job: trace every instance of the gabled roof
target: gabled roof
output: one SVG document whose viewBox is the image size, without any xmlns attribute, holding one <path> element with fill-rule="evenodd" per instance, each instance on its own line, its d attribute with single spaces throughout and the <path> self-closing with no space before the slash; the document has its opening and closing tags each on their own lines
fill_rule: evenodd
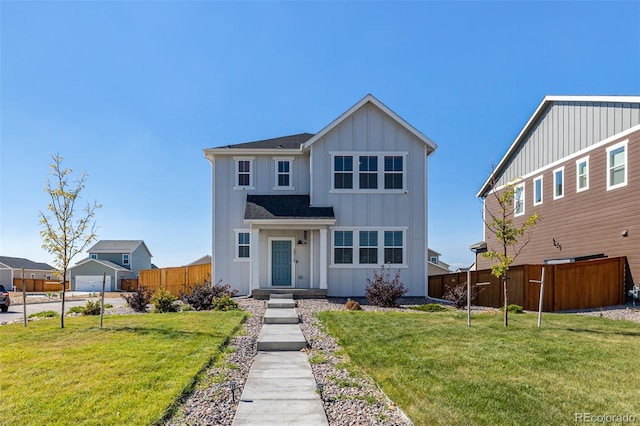
<svg viewBox="0 0 640 426">
<path fill-rule="evenodd" d="M 104 260 L 101 260 L 89 258 L 85 258 L 77 263 L 72 267 L 69 268 L 70 270 L 79 266 L 90 262 L 94 262 L 109 268 L 112 269 L 119 271 L 125 271 L 130 272 L 130 270 L 112 262 Z"/>
<path fill-rule="evenodd" d="M 310 133 L 302 133 L 299 134 L 249 142 L 236 144 L 220 147 L 221 150 L 227 148 L 230 149 L 300 149 L 301 145 L 314 135 Z"/>
<path fill-rule="evenodd" d="M 14 269 L 22 269 L 39 270 L 48 271 L 55 270 L 55 268 L 45 263 L 35 262 L 25 258 L 21 258 L 4 256 L 0 256 L 0 264 L 6 265 L 6 267 Z"/>
<path fill-rule="evenodd" d="M 499 177 L 507 167 L 512 156 L 520 147 L 524 143 L 529 132 L 537 123 L 544 113 L 549 105 L 555 102 L 599 102 L 622 103 L 640 103 L 640 96 L 565 96 L 549 95 L 545 96 L 523 128 L 493 171 L 482 186 L 476 195 L 478 197 L 483 197 L 491 187 L 491 183 L 496 176 Z"/>
<path fill-rule="evenodd" d="M 309 147 L 339 125 L 346 119 L 367 103 L 371 103 L 381 110 L 390 117 L 398 124 L 410 133 L 427 145 L 429 154 L 433 152 L 437 147 L 437 144 L 412 126 L 372 95 L 368 94 L 358 102 L 342 114 L 319 132 L 304 143 L 305 150 Z"/>
<path fill-rule="evenodd" d="M 335 219 L 333 207 L 314 207 L 310 206 L 310 197 L 307 195 L 251 195 L 247 195 L 244 219 L 249 220 L 297 219 Z"/>
<path fill-rule="evenodd" d="M 187 265 L 187 266 L 191 266 L 203 264 L 211 264 L 212 258 L 212 256 L 210 255 L 206 255 L 188 264 Z"/>
<path fill-rule="evenodd" d="M 148 248 L 143 240 L 101 240 L 98 242 L 87 251 L 90 253 L 130 253 L 136 250 L 141 244 L 145 249 L 150 256 L 152 256 Z"/>
</svg>

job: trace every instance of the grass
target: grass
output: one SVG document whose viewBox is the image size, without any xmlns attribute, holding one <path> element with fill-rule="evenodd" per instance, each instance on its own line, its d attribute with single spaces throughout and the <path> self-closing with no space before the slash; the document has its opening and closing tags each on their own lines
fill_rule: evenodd
<svg viewBox="0 0 640 426">
<path fill-rule="evenodd" d="M 29 323 L 27 328 L 17 324 L 4 326 L 0 329 L 0 346 L 2 350 L 2 414 L 0 424 L 25 425 L 47 424 L 120 425 L 142 425 L 155 424 L 168 414 L 180 396 L 191 389 L 200 373 L 220 356 L 227 341 L 241 326 L 247 313 L 239 312 L 203 312 L 117 316 L 104 317 L 105 329 L 99 329 L 96 317 L 86 316 L 66 318 L 64 330 L 59 328 L 59 320 L 43 320 Z"/>
<path fill-rule="evenodd" d="M 392 400 L 400 406 L 416 425 L 446 424 L 509 425 L 567 424 L 575 422 L 575 413 L 630 415 L 640 418 L 638 395 L 640 371 L 637 367 L 640 342 L 640 324 L 576 315 L 545 314 L 542 329 L 536 327 L 537 316 L 533 314 L 512 315 L 507 330 L 502 326 L 502 315 L 478 314 L 473 316 L 471 329 L 466 326 L 466 314 L 459 312 L 426 313 L 414 312 L 358 312 L 328 311 L 317 314 L 331 334 L 337 338 L 352 363 L 371 376 Z"/>
</svg>

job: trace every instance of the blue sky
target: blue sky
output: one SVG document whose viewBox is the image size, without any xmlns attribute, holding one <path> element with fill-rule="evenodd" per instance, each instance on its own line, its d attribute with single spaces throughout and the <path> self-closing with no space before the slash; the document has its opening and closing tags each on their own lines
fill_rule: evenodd
<svg viewBox="0 0 640 426">
<path fill-rule="evenodd" d="M 454 267 L 470 264 L 474 259 L 467 246 L 482 239 L 481 204 L 474 196 L 488 175 L 492 163 L 497 163 L 545 95 L 640 95 L 640 1 L 574 2 L 177 2 L 129 1 L 73 2 L 1 1 L 0 10 L 0 254 L 50 262 L 53 258 L 40 248 L 38 214 L 49 202 L 43 189 L 52 153 L 61 153 L 66 166 L 89 175 L 84 197 L 104 204 L 96 215 L 99 239 L 144 239 L 159 266 L 179 266 L 211 252 L 211 195 L 210 166 L 202 154 L 204 148 L 306 132 L 316 133 L 369 92 L 439 145 L 429 164 L 429 245 Z"/>
</svg>

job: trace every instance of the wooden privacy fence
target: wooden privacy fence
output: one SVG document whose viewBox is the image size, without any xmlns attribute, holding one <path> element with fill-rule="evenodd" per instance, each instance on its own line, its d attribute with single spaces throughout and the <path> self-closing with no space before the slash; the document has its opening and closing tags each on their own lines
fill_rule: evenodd
<svg viewBox="0 0 640 426">
<path fill-rule="evenodd" d="M 201 264 L 199 265 L 143 270 L 139 271 L 138 286 L 144 286 L 153 291 L 162 288 L 170 292 L 175 296 L 179 296 L 181 292 L 187 292 L 187 290 L 197 284 L 203 284 L 211 280 L 211 264 Z"/>
<path fill-rule="evenodd" d="M 542 267 L 545 266 L 545 286 L 543 299 L 543 310 L 548 312 L 601 307 L 621 304 L 625 303 L 625 275 L 626 257 L 618 257 L 587 261 L 550 265 L 522 265 L 512 266 L 509 271 L 508 288 L 509 304 L 517 304 L 528 310 L 538 310 L 540 285 L 529 280 L 540 280 Z M 477 306 L 498 307 L 503 306 L 502 280 L 491 275 L 491 270 L 471 271 L 471 282 L 475 287 L 477 283 L 490 283 L 478 287 L 480 292 L 473 302 Z M 442 298 L 450 288 L 467 282 L 467 272 L 429 276 L 429 297 Z"/>
<path fill-rule="evenodd" d="M 138 287 L 138 279 L 130 279 L 122 278 L 120 284 L 120 289 L 124 291 L 136 291 Z"/>
<path fill-rule="evenodd" d="M 51 292 L 62 291 L 62 281 L 50 281 L 43 279 L 30 279 L 24 278 L 25 286 L 27 292 Z M 13 285 L 14 291 L 22 291 L 22 278 L 13 278 Z M 69 282 L 66 282 L 67 286 L 66 290 L 69 290 Z"/>
</svg>

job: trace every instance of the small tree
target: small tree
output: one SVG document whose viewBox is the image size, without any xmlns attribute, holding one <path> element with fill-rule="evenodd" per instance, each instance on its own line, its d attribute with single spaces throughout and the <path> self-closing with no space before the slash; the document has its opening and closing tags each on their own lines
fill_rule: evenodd
<svg viewBox="0 0 640 426">
<path fill-rule="evenodd" d="M 47 178 L 44 191 L 51 197 L 47 209 L 51 215 L 40 212 L 40 222 L 43 228 L 40 232 L 43 241 L 42 248 L 54 256 L 54 265 L 62 277 L 63 287 L 62 291 L 61 328 L 64 328 L 64 319 L 66 284 L 67 275 L 69 264 L 75 256 L 85 250 L 96 238 L 96 223 L 92 221 L 96 209 L 102 206 L 94 200 L 93 204 L 89 203 L 79 212 L 76 204 L 85 185 L 87 174 L 83 171 L 79 178 L 69 181 L 73 171 L 62 166 L 63 157 L 58 154 L 52 155 L 53 162 L 50 166 L 50 173 L 54 179 L 53 183 Z"/>
<path fill-rule="evenodd" d="M 511 182 L 500 190 L 496 189 L 497 183 L 494 179 L 491 192 L 496 202 L 495 212 L 485 205 L 485 212 L 489 216 L 485 218 L 485 224 L 490 232 L 494 234 L 500 246 L 500 250 L 490 250 L 482 255 L 495 261 L 491 268 L 493 276 L 500 278 L 503 284 L 504 304 L 504 326 L 508 327 L 508 272 L 511 265 L 529 242 L 529 236 L 523 241 L 519 240 L 541 219 L 537 213 L 523 219 L 519 226 L 515 221 L 515 212 L 518 207 L 516 203 L 524 203 L 523 199 L 516 199 L 516 182 Z"/>
</svg>

